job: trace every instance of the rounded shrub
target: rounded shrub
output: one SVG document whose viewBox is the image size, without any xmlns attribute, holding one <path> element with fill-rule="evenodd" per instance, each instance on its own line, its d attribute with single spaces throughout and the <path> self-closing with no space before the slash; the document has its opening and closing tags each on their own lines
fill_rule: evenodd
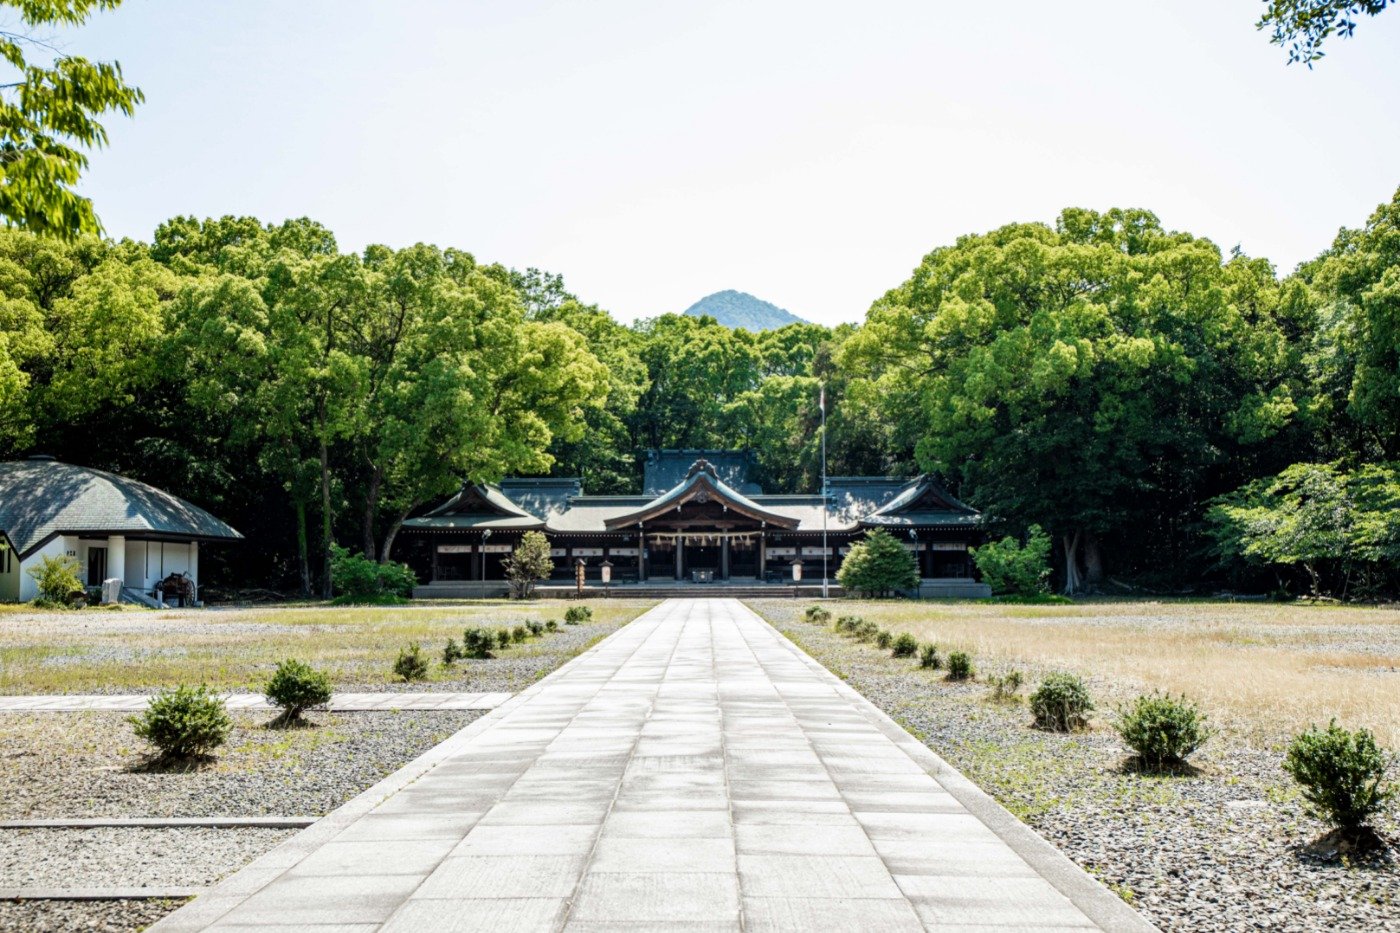
<svg viewBox="0 0 1400 933">
<path fill-rule="evenodd" d="M 590 607 L 583 605 L 570 606 L 566 611 L 564 618 L 566 624 L 577 624 L 592 620 L 592 612 Z"/>
<path fill-rule="evenodd" d="M 804 613 L 804 619 L 808 622 L 819 624 L 824 624 L 831 619 L 831 612 L 824 607 L 818 605 L 808 606 Z"/>
<path fill-rule="evenodd" d="M 234 726 L 222 698 L 210 692 L 205 686 L 193 687 L 182 685 L 170 690 L 162 691 L 153 697 L 144 713 L 128 718 L 136 735 L 156 747 L 164 759 L 186 759 L 204 756 L 225 743 Z"/>
<path fill-rule="evenodd" d="M 931 642 L 923 645 L 919 650 L 919 663 L 921 668 L 939 670 L 942 666 L 942 660 L 939 654 L 937 646 Z"/>
<path fill-rule="evenodd" d="M 524 625 L 517 625 L 511 629 L 512 640 L 517 643 L 522 643 L 528 639 L 530 634 L 528 628 Z"/>
<path fill-rule="evenodd" d="M 1283 765 L 1284 769 L 1299 785 L 1311 813 L 1352 837 L 1356 837 L 1367 824 L 1386 809 L 1397 794 L 1397 788 L 1386 779 L 1391 762 L 1390 757 L 1375 741 L 1373 734 L 1365 728 L 1352 732 L 1338 726 L 1334 719 L 1325 731 L 1314 727 L 1294 738 L 1287 752 Z"/>
<path fill-rule="evenodd" d="M 854 631 L 854 635 L 858 641 L 866 642 L 871 641 L 876 639 L 881 630 L 877 624 L 871 621 L 865 620 L 860 622 Z"/>
<path fill-rule="evenodd" d="M 425 679 L 428 675 L 428 660 L 423 657 L 420 645 L 416 641 L 400 651 L 392 669 L 393 673 L 406 682 L 410 682 Z"/>
<path fill-rule="evenodd" d="M 893 641 L 893 636 L 888 630 L 880 629 L 875 635 L 874 641 L 877 647 L 882 650 L 887 650 L 891 648 Z"/>
<path fill-rule="evenodd" d="M 1019 701 L 1018 693 L 1024 682 L 1024 678 L 1020 671 L 1013 670 L 992 680 L 992 699 L 997 702 L 1014 702 Z"/>
<path fill-rule="evenodd" d="M 555 619 L 551 619 L 544 622 L 545 632 L 554 633 L 559 630 L 559 623 Z"/>
<path fill-rule="evenodd" d="M 443 666 L 448 667 L 463 657 L 462 651 L 455 639 L 449 638 L 443 650 Z"/>
<path fill-rule="evenodd" d="M 1095 709 L 1086 686 L 1080 677 L 1066 673 L 1052 673 L 1045 678 L 1030 698 L 1030 705 L 1035 725 L 1043 729 L 1066 732 L 1081 728 L 1087 724 L 1087 714 Z"/>
<path fill-rule="evenodd" d="M 1209 739 L 1213 732 L 1207 724 L 1205 716 L 1196 705 L 1184 696 L 1177 698 L 1155 692 L 1137 697 L 1131 706 L 1120 708 L 1115 727 L 1122 739 L 1137 755 L 1144 764 L 1155 767 L 1180 763 Z"/>
<path fill-rule="evenodd" d="M 891 650 L 892 657 L 899 658 L 913 657 L 918 650 L 918 641 L 910 634 L 906 632 L 896 637 L 893 642 Z"/>
<path fill-rule="evenodd" d="M 464 630 L 461 651 L 461 657 L 471 659 L 488 659 L 493 656 L 491 650 L 497 642 L 496 636 L 492 631 L 477 627 Z"/>
<path fill-rule="evenodd" d="M 274 673 L 265 686 L 264 695 L 269 703 L 280 708 L 282 721 L 288 723 L 298 721 L 305 710 L 328 703 L 332 695 L 330 675 L 296 659 L 288 659 L 279 663 Z"/>
<path fill-rule="evenodd" d="M 970 656 L 964 652 L 958 651 L 949 653 L 947 661 L 948 679 L 958 681 L 972 679 L 976 674 Z"/>
<path fill-rule="evenodd" d="M 859 616 L 842 616 L 836 619 L 833 628 L 839 633 L 849 635 L 854 634 L 863 621 Z"/>
<path fill-rule="evenodd" d="M 545 631 L 545 625 L 541 622 L 532 620 L 526 623 L 528 629 L 531 637 L 541 637 Z"/>
<path fill-rule="evenodd" d="M 502 650 L 509 648 L 512 644 L 512 634 L 509 628 L 501 628 L 494 631 L 494 637 L 497 647 Z"/>
</svg>

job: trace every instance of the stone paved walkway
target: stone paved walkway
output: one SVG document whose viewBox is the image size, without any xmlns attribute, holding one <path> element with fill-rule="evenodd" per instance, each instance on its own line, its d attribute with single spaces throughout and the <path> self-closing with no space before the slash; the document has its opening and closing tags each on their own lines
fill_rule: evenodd
<svg viewBox="0 0 1400 933">
<path fill-rule="evenodd" d="M 419 692 L 374 692 L 370 693 L 336 693 L 325 708 L 334 712 L 389 710 L 421 711 L 426 710 L 492 710 L 511 698 L 511 693 Z M 151 697 L 144 694 L 118 694 L 114 695 L 22 695 L 0 696 L 0 713 L 108 711 L 130 712 L 144 710 Z M 273 709 L 261 694 L 223 694 L 228 709 L 236 711 L 269 711 Z"/>
<path fill-rule="evenodd" d="M 413 931 L 790 930 L 1151 930 L 1140 917 L 736 600 L 668 600 L 379 785 L 157 924 L 158 931 L 290 928 Z"/>
</svg>

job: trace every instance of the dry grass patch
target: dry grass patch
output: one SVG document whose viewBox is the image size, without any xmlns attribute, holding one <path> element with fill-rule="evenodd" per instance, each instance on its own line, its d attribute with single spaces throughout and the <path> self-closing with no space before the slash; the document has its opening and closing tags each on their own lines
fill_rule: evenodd
<svg viewBox="0 0 1400 933">
<path fill-rule="evenodd" d="M 459 665 L 456 671 L 444 671 L 437 662 L 442 644 L 471 626 L 499 627 L 563 618 L 566 601 L 474 602 L 377 607 L 286 606 L 230 609 L 107 612 L 8 612 L 0 617 L 0 694 L 148 691 L 178 683 L 207 683 L 211 688 L 258 691 L 279 661 L 291 656 L 328 671 L 337 687 L 387 685 L 395 682 L 390 669 L 399 649 L 416 640 L 433 661 L 427 684 L 447 688 L 470 675 Z M 547 663 L 551 657 L 575 653 L 648 609 L 652 602 L 594 601 L 594 620 L 502 651 L 505 657 Z"/>
<path fill-rule="evenodd" d="M 973 603 L 842 602 L 831 605 L 833 612 L 856 614 L 894 632 L 909 632 L 922 642 L 937 642 L 942 652 L 965 650 L 990 674 L 998 668 L 1027 667 L 1036 672 L 1067 670 L 1084 676 L 1103 700 L 1101 710 L 1152 688 L 1197 698 L 1216 724 L 1254 742 L 1270 746 L 1313 723 L 1324 724 L 1333 717 L 1353 728 L 1367 726 L 1391 749 L 1400 745 L 1400 610 L 1343 607 L 1180 601 L 1092 601 L 1066 606 L 1022 606 Z M 801 611 L 789 601 L 756 601 L 753 607 L 763 615 Z"/>
</svg>

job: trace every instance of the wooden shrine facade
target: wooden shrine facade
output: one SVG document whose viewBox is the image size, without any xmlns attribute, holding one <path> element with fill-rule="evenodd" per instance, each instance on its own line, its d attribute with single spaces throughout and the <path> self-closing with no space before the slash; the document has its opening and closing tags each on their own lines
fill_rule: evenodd
<svg viewBox="0 0 1400 933">
<path fill-rule="evenodd" d="M 751 459 L 740 451 L 654 451 L 649 457 L 641 496 L 589 496 L 574 479 L 510 479 L 496 485 L 467 485 L 448 501 L 404 524 L 401 555 L 427 584 L 418 595 L 504 581 L 504 561 L 527 531 L 542 531 L 551 543 L 554 582 L 571 581 L 581 560 L 589 582 L 597 582 L 603 561 L 609 562 L 614 584 L 728 581 L 788 584 L 794 562 L 801 560 L 804 581 L 821 581 L 824 570 L 833 579 L 851 545 L 873 528 L 884 527 L 914 552 L 924 580 L 971 581 L 973 570 L 968 548 L 980 541 L 979 513 L 950 496 L 932 478 L 838 477 L 829 479 L 825 495 L 767 495 L 747 478 Z"/>
</svg>

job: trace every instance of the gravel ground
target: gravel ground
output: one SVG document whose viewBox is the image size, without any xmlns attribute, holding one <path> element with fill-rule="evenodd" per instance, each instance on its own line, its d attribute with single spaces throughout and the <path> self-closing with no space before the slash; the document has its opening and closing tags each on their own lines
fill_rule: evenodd
<svg viewBox="0 0 1400 933">
<path fill-rule="evenodd" d="M 0 931 L 13 931 L 27 933 L 122 933 L 144 929 L 175 909 L 183 902 L 130 900 L 106 902 L 0 902 Z"/>
<path fill-rule="evenodd" d="M 297 830 L 252 828 L 179 828 L 169 829 L 105 827 L 89 829 L 32 829 L 0 831 L 0 887 L 205 887 L 213 884 L 297 832 Z"/>
<path fill-rule="evenodd" d="M 124 714 L 90 712 L 66 714 L 6 714 L 0 720 L 0 818 L 260 816 L 318 816 L 326 813 L 481 716 L 481 711 L 311 713 L 314 728 L 266 729 L 271 714 L 233 714 L 237 728 L 215 761 L 205 766 L 180 770 L 151 769 L 148 747 L 134 736 Z"/>
<path fill-rule="evenodd" d="M 1326 829 L 1304 813 L 1301 799 L 1280 768 L 1279 751 L 1255 748 L 1230 735 L 1220 735 L 1193 757 L 1194 773 L 1177 776 L 1142 775 L 1132 770 L 1128 753 L 1113 731 L 1100 721 L 1091 732 L 1064 737 L 1031 729 L 1025 703 L 992 703 L 986 684 L 955 685 L 928 671 L 800 620 L 797 607 L 763 607 L 769 621 L 875 703 L 1164 930 L 1400 931 L 1400 868 L 1395 857 L 1374 857 L 1362 863 L 1319 860 L 1302 851 Z M 1392 817 L 1381 828 L 1393 845 L 1400 844 L 1400 826 Z M 1023 667 L 1032 685 L 1045 672 Z"/>
<path fill-rule="evenodd" d="M 5 714 L 0 723 L 0 818 L 323 815 L 484 714 L 479 711 L 311 714 L 315 728 L 268 730 L 269 715 L 234 714 L 237 729 L 217 759 L 204 767 L 171 771 L 150 771 L 148 749 L 134 737 L 123 714 Z M 0 830 L 0 885 L 112 886 L 117 885 L 203 886 L 233 871 L 296 831 L 261 829 L 163 829 L 105 828 L 84 830 Z M 139 930 L 179 905 L 172 902 L 103 901 L 0 903 L 0 931 Z"/>
</svg>

